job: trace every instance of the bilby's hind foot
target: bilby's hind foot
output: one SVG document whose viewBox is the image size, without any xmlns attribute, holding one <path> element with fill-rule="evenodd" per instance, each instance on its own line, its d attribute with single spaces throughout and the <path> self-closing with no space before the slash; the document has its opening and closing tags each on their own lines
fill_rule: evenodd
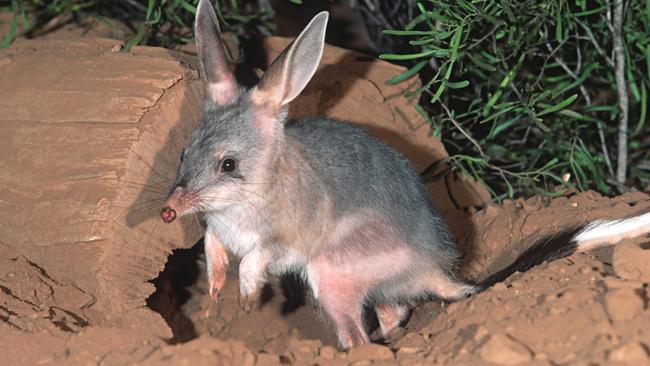
<svg viewBox="0 0 650 366">
<path fill-rule="evenodd" d="M 440 300 L 452 302 L 466 298 L 480 291 L 478 287 L 456 280 L 446 275 L 440 274 L 441 275 L 436 275 L 429 279 L 428 290 Z"/>
<path fill-rule="evenodd" d="M 402 324 L 408 315 L 409 309 L 407 306 L 398 304 L 380 304 L 374 307 L 380 326 L 381 336 L 385 339 L 389 338 L 392 332 Z"/>
</svg>

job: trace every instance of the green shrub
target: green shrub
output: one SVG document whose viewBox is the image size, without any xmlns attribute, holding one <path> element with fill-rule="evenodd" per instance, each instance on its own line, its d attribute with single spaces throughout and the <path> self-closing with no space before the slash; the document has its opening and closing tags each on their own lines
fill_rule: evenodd
<svg viewBox="0 0 650 366">
<path fill-rule="evenodd" d="M 614 34 L 613 3 L 604 0 L 592 1 L 442 1 L 417 2 L 417 15 L 402 29 L 384 31 L 386 35 L 400 37 L 411 45 L 412 52 L 380 55 L 384 60 L 408 60 L 411 67 L 407 72 L 392 79 L 389 83 L 398 83 L 415 72 L 424 75 L 422 87 L 409 93 L 425 95 L 417 109 L 441 137 L 450 154 L 446 172 L 458 170 L 483 182 L 497 199 L 530 193 L 561 194 L 558 185 L 578 190 L 593 189 L 606 194 L 625 189 L 623 183 L 645 186 L 650 182 L 650 151 L 646 124 L 650 67 L 650 1 L 626 1 L 622 34 L 625 57 L 625 81 L 629 95 L 628 157 L 623 163 L 629 168 L 628 179 L 618 183 L 616 176 L 617 128 L 621 112 L 614 73 L 619 62 L 612 56 Z"/>
</svg>

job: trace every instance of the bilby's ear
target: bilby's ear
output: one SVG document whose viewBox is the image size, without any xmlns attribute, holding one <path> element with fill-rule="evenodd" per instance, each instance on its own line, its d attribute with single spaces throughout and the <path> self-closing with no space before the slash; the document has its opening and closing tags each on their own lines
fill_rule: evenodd
<svg viewBox="0 0 650 366">
<path fill-rule="evenodd" d="M 262 78 L 260 82 L 252 92 L 251 99 L 256 104 L 278 107 L 285 105 L 299 95 L 313 76 L 318 66 L 323 52 L 326 27 L 328 19 L 328 12 L 321 12 L 315 16 L 302 32 L 278 57 L 271 65 Z"/>
<path fill-rule="evenodd" d="M 224 105 L 229 104 L 237 98 L 240 92 L 240 87 L 236 81 L 225 54 L 224 46 L 221 40 L 221 35 L 216 15 L 212 6 L 208 0 L 200 0 L 197 8 L 195 22 L 195 34 L 196 46 L 199 60 L 208 98 L 218 105 Z"/>
</svg>

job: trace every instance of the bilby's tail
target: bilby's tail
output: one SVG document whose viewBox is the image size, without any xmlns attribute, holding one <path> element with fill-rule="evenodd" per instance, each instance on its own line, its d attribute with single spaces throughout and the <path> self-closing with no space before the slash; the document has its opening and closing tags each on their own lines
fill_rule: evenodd
<svg viewBox="0 0 650 366">
<path fill-rule="evenodd" d="M 514 262 L 507 267 L 491 275 L 476 285 L 478 293 L 507 278 L 515 272 L 524 272 L 539 264 L 565 257 L 574 253 L 588 251 L 603 246 L 615 244 L 624 239 L 638 237 L 645 234 L 650 233 L 650 212 L 637 216 L 616 220 L 599 220 L 566 230 L 541 240 L 522 253 Z"/>
</svg>

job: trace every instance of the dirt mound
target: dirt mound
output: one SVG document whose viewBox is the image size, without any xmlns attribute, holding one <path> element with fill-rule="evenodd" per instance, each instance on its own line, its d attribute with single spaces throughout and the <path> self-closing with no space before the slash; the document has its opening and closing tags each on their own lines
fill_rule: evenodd
<svg viewBox="0 0 650 366">
<path fill-rule="evenodd" d="M 157 282 L 158 292 L 149 301 L 150 306 L 161 311 L 177 335 L 190 334 L 181 344 L 170 345 L 157 338 L 118 327 L 102 328 L 86 324 L 82 310 L 92 304 L 92 297 L 75 287 L 58 281 L 22 256 L 0 245 L 0 328 L 10 364 L 40 363 L 45 364 L 80 364 L 100 360 L 105 364 L 125 364 L 169 365 L 182 363 L 250 365 L 295 364 L 347 365 L 361 360 L 375 364 L 566 364 L 644 364 L 650 362 L 647 348 L 650 343 L 647 278 L 650 243 L 645 237 L 586 254 L 580 254 L 539 266 L 524 274 L 519 274 L 470 299 L 447 305 L 435 302 L 427 303 L 415 309 L 407 324 L 381 343 L 361 347 L 345 353 L 336 349 L 333 334 L 310 301 L 291 278 L 272 282 L 260 306 L 247 314 L 237 306 L 237 275 L 232 273 L 219 304 L 209 301 L 199 247 L 175 252 Z M 464 268 L 468 274 L 479 277 L 498 268 L 536 239 L 564 227 L 591 219 L 620 217 L 650 210 L 650 197 L 640 193 L 609 199 L 587 192 L 567 198 L 548 200 L 539 197 L 511 202 L 462 215 L 455 213 L 456 234 L 467 251 Z M 20 346 L 38 341 L 39 347 Z"/>
</svg>

